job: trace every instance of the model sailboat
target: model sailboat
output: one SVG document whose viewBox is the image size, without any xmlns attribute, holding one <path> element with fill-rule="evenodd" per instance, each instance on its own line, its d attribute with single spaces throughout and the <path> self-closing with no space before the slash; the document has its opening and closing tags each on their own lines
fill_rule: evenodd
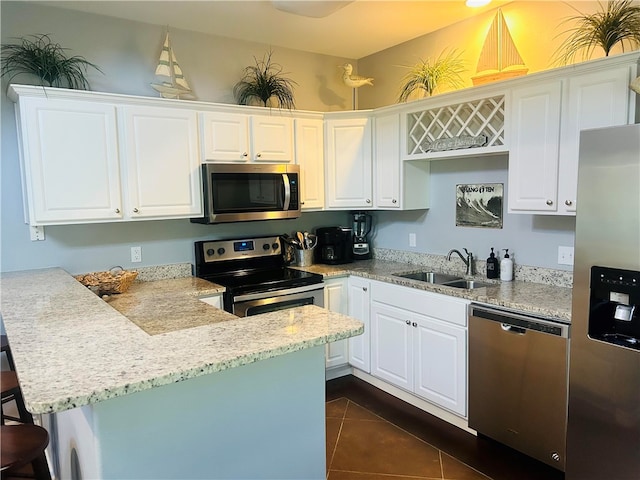
<svg viewBox="0 0 640 480">
<path fill-rule="evenodd" d="M 528 70 L 514 43 L 503 15 L 500 8 L 497 13 L 488 32 L 479 58 L 476 75 L 471 78 L 474 85 L 480 85 L 491 82 L 521 76 L 526 74 Z"/>
<path fill-rule="evenodd" d="M 181 69 L 177 61 L 170 42 L 169 33 L 167 32 L 164 43 L 155 73 L 156 75 L 168 79 L 160 83 L 152 83 L 151 86 L 160 93 L 163 98 L 182 99 L 180 98 L 191 99 L 195 98 L 189 85 L 185 78 Z"/>
</svg>

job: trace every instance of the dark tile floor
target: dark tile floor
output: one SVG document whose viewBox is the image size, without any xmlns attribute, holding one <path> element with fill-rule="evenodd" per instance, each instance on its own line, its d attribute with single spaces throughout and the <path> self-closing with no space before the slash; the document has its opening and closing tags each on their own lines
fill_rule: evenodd
<svg viewBox="0 0 640 480">
<path fill-rule="evenodd" d="M 327 480 L 334 480 L 502 480 L 564 480 L 563 473 L 485 437 L 472 435 L 408 404 L 352 376 L 347 376 L 327 382 L 326 409 L 327 437 Z"/>
</svg>

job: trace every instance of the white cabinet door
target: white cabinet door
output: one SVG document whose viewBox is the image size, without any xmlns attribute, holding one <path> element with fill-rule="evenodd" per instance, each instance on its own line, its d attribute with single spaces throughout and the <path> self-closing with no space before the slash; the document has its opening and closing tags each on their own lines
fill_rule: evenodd
<svg viewBox="0 0 640 480">
<path fill-rule="evenodd" d="M 511 110 L 512 120 L 508 176 L 508 207 L 510 212 L 527 211 L 552 212 L 557 210 L 558 155 L 559 145 L 561 97 L 563 80 L 553 80 L 529 86 L 512 89 L 512 106 Z"/>
<path fill-rule="evenodd" d="M 371 372 L 370 371 L 370 282 L 366 279 L 350 276 L 348 282 L 348 296 L 349 316 L 358 319 L 364 323 L 364 333 L 358 336 L 349 338 L 349 363 L 353 366 L 367 373 Z"/>
<path fill-rule="evenodd" d="M 330 119 L 326 121 L 326 150 L 326 176 L 327 208 L 334 209 L 349 209 L 353 208 L 366 209 L 372 208 L 372 155 L 371 124 L 369 118 L 349 119 Z"/>
<path fill-rule="evenodd" d="M 325 279 L 324 296 L 324 307 L 330 311 L 344 314 L 348 314 L 348 306 L 347 277 L 341 278 Z M 348 339 L 344 339 L 326 344 L 326 366 L 327 368 L 348 364 Z"/>
<path fill-rule="evenodd" d="M 558 207 L 561 213 L 568 212 L 575 214 L 576 208 L 576 201 L 580 130 L 628 124 L 630 103 L 629 99 L 631 94 L 628 87 L 630 78 L 629 66 L 621 67 L 570 77 L 568 83 L 568 95 L 567 100 L 563 106 L 560 150 Z"/>
<path fill-rule="evenodd" d="M 466 402 L 467 368 L 466 364 L 467 352 L 466 329 L 420 315 L 415 315 L 417 325 L 414 329 L 415 384 L 414 392 L 418 395 L 445 408 L 466 417 Z"/>
<path fill-rule="evenodd" d="M 28 208 L 28 223 L 35 225 L 82 223 L 117 220 L 122 217 L 121 191 L 116 114 L 116 106 L 109 104 L 54 99 L 22 97 L 17 108 L 22 146 L 21 159 L 23 166 Z"/>
<path fill-rule="evenodd" d="M 264 162 L 287 163 L 294 163 L 293 123 L 291 118 L 285 117 L 265 116 L 257 115 L 251 117 L 251 135 L 252 143 L 251 156 L 253 161 Z"/>
<path fill-rule="evenodd" d="M 375 171 L 375 206 L 379 208 L 392 209 L 401 209 L 401 174 L 400 151 L 400 137 L 399 114 L 375 117 L 375 157 L 374 161 Z"/>
<path fill-rule="evenodd" d="M 301 208 L 305 210 L 322 209 L 324 205 L 324 122 L 319 119 L 295 119 L 295 153 L 296 163 L 300 166 L 301 176 Z"/>
<path fill-rule="evenodd" d="M 200 128 L 202 157 L 203 161 L 238 162 L 249 162 L 249 121 L 247 115 L 217 112 L 200 113 Z"/>
<path fill-rule="evenodd" d="M 412 314 L 405 310 L 373 301 L 371 305 L 371 374 L 408 391 L 413 391 L 414 385 L 413 335 Z"/>
<path fill-rule="evenodd" d="M 175 218 L 202 215 L 202 196 L 200 181 L 197 127 L 196 114 L 193 110 L 142 106 L 128 106 L 122 108 L 124 117 L 125 157 L 128 191 L 126 213 L 131 219 L 154 218 Z"/>
</svg>

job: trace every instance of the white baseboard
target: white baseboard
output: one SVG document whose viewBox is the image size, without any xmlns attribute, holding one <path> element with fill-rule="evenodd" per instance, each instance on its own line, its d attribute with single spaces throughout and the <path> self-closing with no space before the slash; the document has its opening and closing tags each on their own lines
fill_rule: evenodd
<svg viewBox="0 0 640 480">
<path fill-rule="evenodd" d="M 337 366 L 326 369 L 325 373 L 326 381 L 352 374 L 354 369 L 348 364 Z"/>
<path fill-rule="evenodd" d="M 449 423 L 473 435 L 477 435 L 477 432 L 469 427 L 467 419 L 456 415 L 448 411 L 426 401 L 392 385 L 387 383 L 356 368 L 352 368 L 352 374 L 358 378 L 378 388 L 383 391 Z"/>
</svg>

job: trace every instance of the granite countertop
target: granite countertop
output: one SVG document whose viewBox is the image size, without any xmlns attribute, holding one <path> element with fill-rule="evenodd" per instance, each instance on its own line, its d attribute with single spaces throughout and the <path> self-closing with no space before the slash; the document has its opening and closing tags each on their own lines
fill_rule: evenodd
<svg viewBox="0 0 640 480">
<path fill-rule="evenodd" d="M 424 271 L 440 271 L 439 269 L 397 262 L 378 260 L 374 259 L 354 262 L 341 265 L 322 265 L 318 264 L 306 267 L 297 267 L 311 272 L 323 274 L 325 278 L 339 277 L 349 275 L 354 275 L 362 277 L 467 299 L 471 301 L 554 319 L 566 323 L 571 323 L 571 312 L 572 288 L 524 281 L 503 282 L 498 280 L 488 280 L 479 276 L 471 277 L 460 274 L 464 278 L 477 280 L 491 284 L 491 286 L 469 290 L 428 283 L 394 276 L 395 273 L 404 273 Z M 449 271 L 443 273 L 457 273 Z"/>
<path fill-rule="evenodd" d="M 11 346 L 27 409 L 34 414 L 57 412 L 212 373 L 361 334 L 363 323 L 312 305 L 244 318 L 237 317 L 200 301 L 199 297 L 214 295 L 222 291 L 221 287 L 193 277 L 135 283 L 125 295 L 104 301 L 82 285 L 61 268 L 3 273 L 0 286 L 2 290 L 1 308 L 2 318 Z M 160 316 L 170 325 L 162 330 Z"/>
</svg>

